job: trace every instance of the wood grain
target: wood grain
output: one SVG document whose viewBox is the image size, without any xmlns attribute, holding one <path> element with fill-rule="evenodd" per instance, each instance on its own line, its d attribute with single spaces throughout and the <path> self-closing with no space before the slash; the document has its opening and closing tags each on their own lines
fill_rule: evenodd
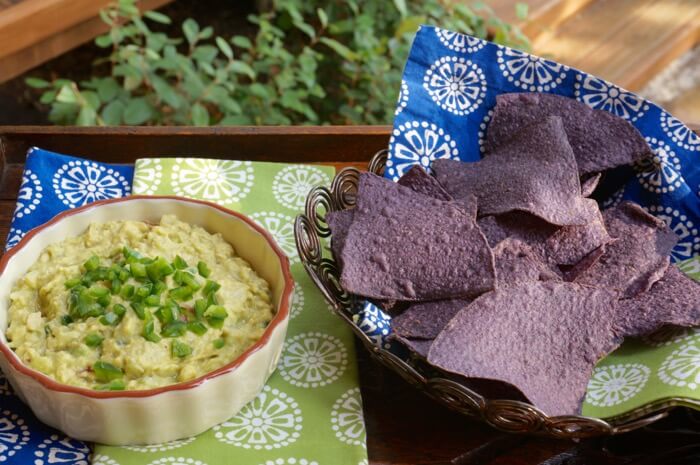
<svg viewBox="0 0 700 465">
<path fill-rule="evenodd" d="M 57 25 L 56 32 L 49 34 L 33 34 L 28 37 L 20 36 L 17 42 L 12 41 L 12 46 L 6 45 L 0 46 L 0 83 L 7 81 L 86 42 L 107 31 L 108 27 L 95 13 L 100 10 L 87 9 L 93 13 L 88 17 L 82 20 L 83 14 L 76 18 L 66 17 L 61 15 L 54 19 Z M 35 14 L 29 17 L 22 15 L 16 15 L 15 19 L 23 29 L 27 29 L 31 31 L 35 29 L 41 30 L 43 24 L 42 14 Z M 144 10 L 151 10 L 168 3 L 173 0 L 141 0 L 140 7 Z M 10 29 L 5 36 L 10 36 L 17 33 L 12 25 L 6 23 L 5 27 Z M 94 1 L 95 6 L 110 2 Z M 0 37 L 4 35 L 0 27 Z M 8 12 L 3 11 L 3 15 Z"/>
</svg>

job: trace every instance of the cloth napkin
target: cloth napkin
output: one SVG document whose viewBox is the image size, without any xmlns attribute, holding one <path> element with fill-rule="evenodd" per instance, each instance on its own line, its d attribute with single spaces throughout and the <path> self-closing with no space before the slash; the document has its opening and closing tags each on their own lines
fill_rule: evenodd
<svg viewBox="0 0 700 465">
<path fill-rule="evenodd" d="M 555 62 L 473 37 L 434 27 L 422 26 L 416 36 L 404 71 L 384 176 L 396 180 L 413 165 L 419 163 L 426 167 L 435 159 L 444 158 L 475 161 L 480 159 L 482 143 L 498 94 L 513 92 L 541 92 L 558 94 L 577 99 L 593 108 L 607 111 L 626 119 L 640 131 L 656 155 L 655 160 L 607 174 L 603 188 L 611 193 L 601 206 L 608 207 L 628 199 L 640 204 L 651 213 L 664 220 L 680 238 L 670 257 L 689 276 L 700 279 L 700 138 L 680 121 L 653 103 L 611 83 Z M 700 408 L 700 328 L 662 331 L 649 337 L 628 342 L 599 363 L 590 382 L 583 414 L 604 418 L 620 415 L 642 406 L 671 397 L 681 397 Z M 375 306 L 367 304 L 356 318 L 360 326 L 374 336 L 378 344 L 386 344 L 385 337 L 390 331 L 390 318 Z"/>
<path fill-rule="evenodd" d="M 51 152 L 32 147 L 28 152 L 17 202 L 5 248 L 10 249 L 19 242 L 26 232 L 40 225 L 62 211 L 101 199 L 121 197 L 129 194 L 134 168 L 130 165 L 109 165 Z M 35 417 L 28 407 L 15 396 L 6 378 L 0 373 L 0 463 L 41 465 L 59 463 L 65 465 L 89 465 L 90 450 L 87 444 L 67 437 L 62 433 L 43 424 Z"/>
<path fill-rule="evenodd" d="M 364 422 L 352 332 L 328 308 L 322 296 L 308 277 L 296 253 L 293 231 L 294 217 L 302 211 L 308 191 L 315 185 L 329 185 L 334 172 L 330 167 L 184 158 L 180 159 L 141 159 L 136 162 L 133 190 L 135 194 L 172 194 L 212 201 L 246 214 L 269 231 L 290 259 L 293 277 L 297 284 L 285 345 L 276 373 L 271 377 L 262 393 L 236 416 L 197 437 L 151 446 L 121 447 L 95 446 L 94 465 L 172 465 L 177 464 L 200 465 L 272 465 L 367 464 Z"/>
</svg>

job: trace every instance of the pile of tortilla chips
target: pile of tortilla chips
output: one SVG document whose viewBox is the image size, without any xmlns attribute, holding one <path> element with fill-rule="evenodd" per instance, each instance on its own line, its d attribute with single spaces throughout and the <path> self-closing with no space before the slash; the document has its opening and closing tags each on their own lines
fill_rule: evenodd
<svg viewBox="0 0 700 465">
<path fill-rule="evenodd" d="M 602 212 L 591 196 L 605 170 L 642 161 L 653 155 L 642 136 L 627 121 L 569 98 L 551 94 L 500 94 L 487 133 L 484 158 L 471 164 L 442 158 L 432 164 L 433 177 L 417 165 L 395 183 L 366 172 L 360 177 L 356 208 L 326 215 L 332 234 L 332 251 L 342 268 L 341 284 L 348 292 L 368 298 L 393 314 L 391 335 L 438 367 L 466 378 L 507 382 L 548 415 L 579 414 L 590 375 L 598 360 L 618 347 L 624 338 L 652 333 L 665 325 L 700 326 L 700 286 L 669 263 L 669 256 L 678 239 L 666 224 L 630 201 Z"/>
</svg>

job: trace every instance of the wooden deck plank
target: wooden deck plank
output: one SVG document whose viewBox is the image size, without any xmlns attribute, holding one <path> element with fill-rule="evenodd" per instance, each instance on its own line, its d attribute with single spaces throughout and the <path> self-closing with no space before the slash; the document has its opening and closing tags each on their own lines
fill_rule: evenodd
<svg viewBox="0 0 700 465">
<path fill-rule="evenodd" d="M 107 30 L 107 26 L 100 19 L 97 12 L 112 1 L 111 0 L 25 0 L 0 12 L 0 83 L 20 75 L 30 69 L 93 39 Z M 173 0 L 140 0 L 139 7 L 145 10 L 155 9 L 168 3 Z"/>
<path fill-rule="evenodd" d="M 616 0 L 612 2 L 605 0 L 596 0 L 578 14 L 563 23 L 554 31 L 540 35 L 534 44 L 535 52 L 601 77 L 631 90 L 637 90 L 664 66 L 681 53 L 688 50 L 700 40 L 700 3 L 696 0 Z"/>
<path fill-rule="evenodd" d="M 529 39 L 533 40 L 542 33 L 553 30 L 561 23 L 587 6 L 592 0 L 487 0 L 485 3 L 490 6 L 496 15 L 501 19 L 512 24 L 517 24 Z M 515 10 L 515 5 L 519 3 L 526 3 L 528 6 L 528 16 L 524 21 L 517 18 Z"/>
<path fill-rule="evenodd" d="M 19 3 L 24 0 L 0 0 L 0 10 L 10 7 L 18 3 Z"/>
</svg>

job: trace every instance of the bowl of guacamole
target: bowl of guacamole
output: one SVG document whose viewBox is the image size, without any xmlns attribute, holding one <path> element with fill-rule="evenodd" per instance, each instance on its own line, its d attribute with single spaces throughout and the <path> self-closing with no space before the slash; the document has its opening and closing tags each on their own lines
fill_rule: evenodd
<svg viewBox="0 0 700 465">
<path fill-rule="evenodd" d="M 163 442 L 196 434 L 230 417 L 257 394 L 276 367 L 286 331 L 293 284 L 288 261 L 270 235 L 241 214 L 205 202 L 171 197 L 132 197 L 93 204 L 64 213 L 32 232 L 0 261 L 0 365 L 15 388 L 42 421 L 80 439 L 111 444 L 139 444 Z"/>
</svg>

